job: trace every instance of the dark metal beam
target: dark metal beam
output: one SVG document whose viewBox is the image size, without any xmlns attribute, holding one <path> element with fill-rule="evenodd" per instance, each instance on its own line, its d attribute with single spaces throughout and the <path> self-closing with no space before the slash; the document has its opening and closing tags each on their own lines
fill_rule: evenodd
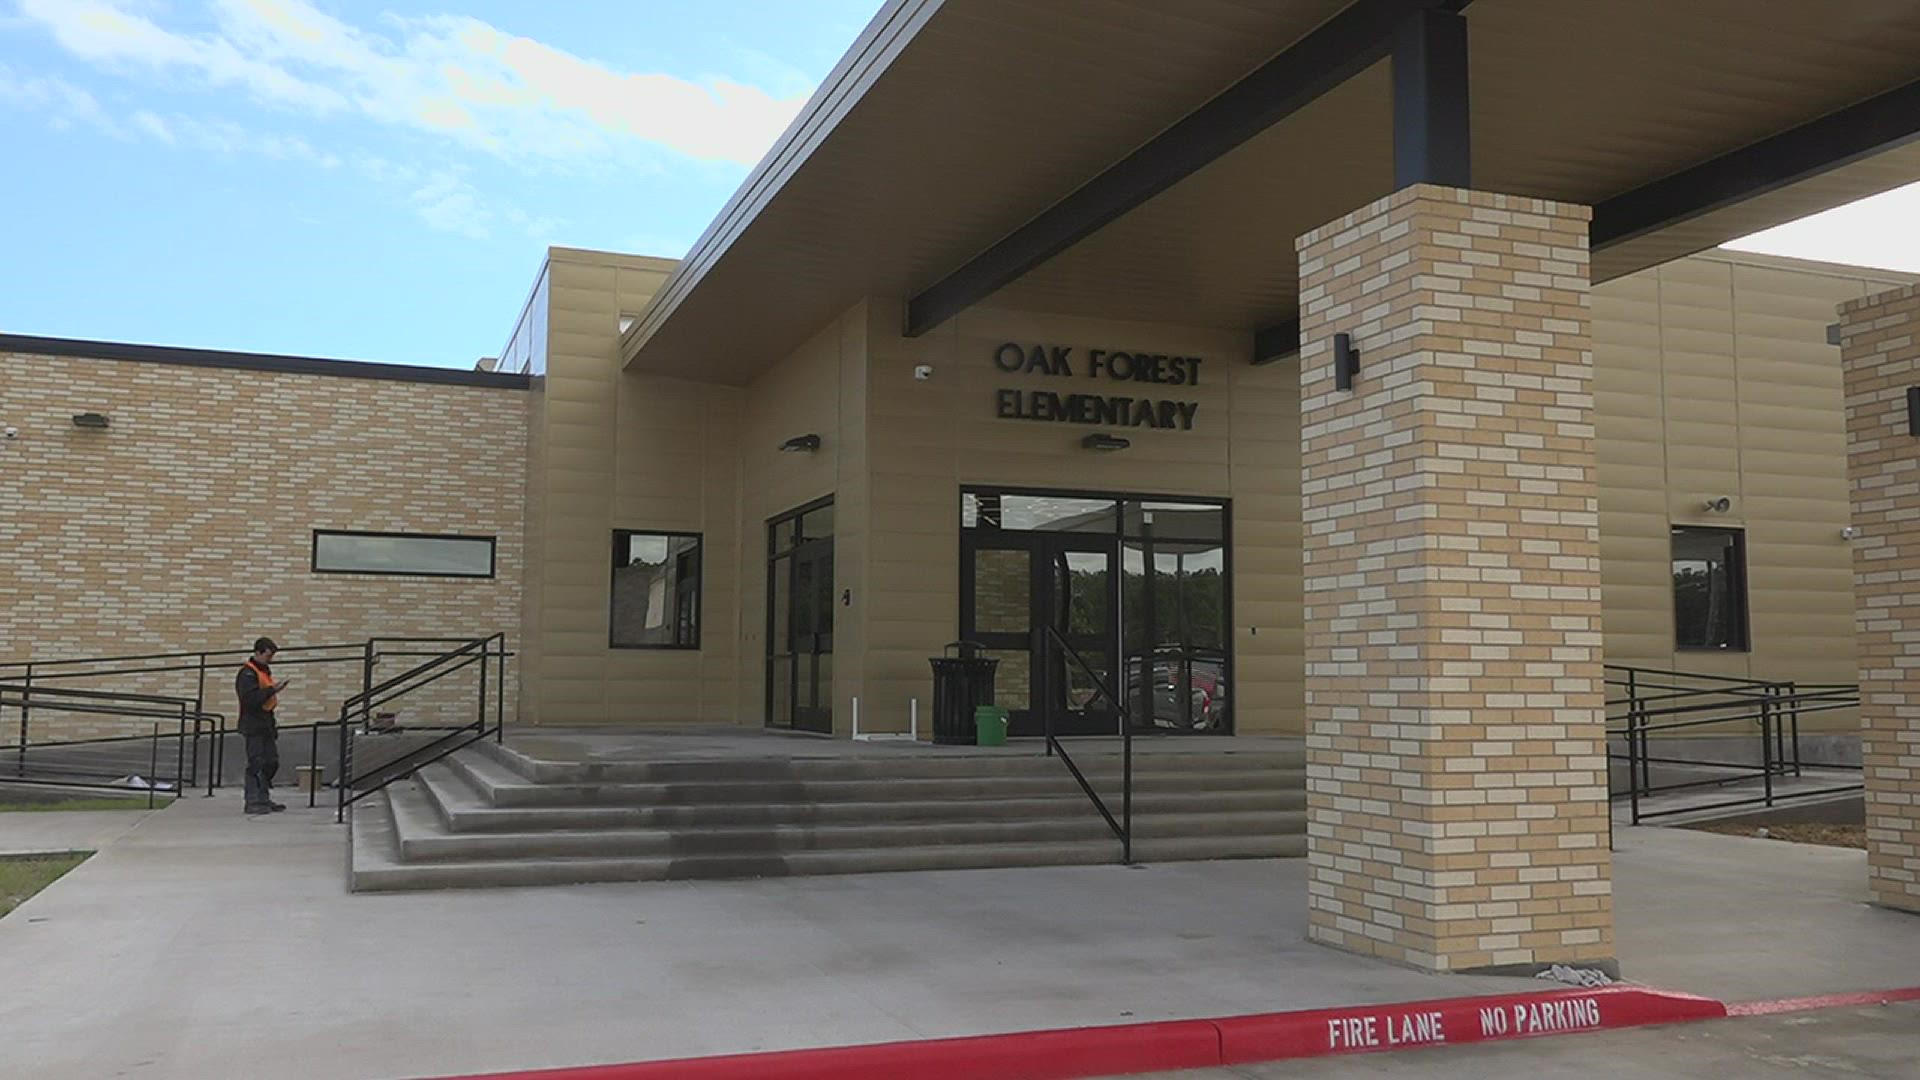
<svg viewBox="0 0 1920 1080">
<path fill-rule="evenodd" d="M 1301 343 L 1301 319 L 1295 318 L 1260 329 L 1255 333 L 1253 364 L 1258 365 L 1269 363 L 1300 352 Z"/>
<path fill-rule="evenodd" d="M 1410 16 L 1436 9 L 1452 11 L 1464 6 L 1459 0 L 1358 0 L 1271 60 L 913 298 L 907 304 L 904 332 L 909 337 L 920 335 L 987 296 L 1281 120 L 1384 57 L 1393 46 L 1395 29 Z"/>
<path fill-rule="evenodd" d="M 1590 228 L 1590 244 L 1594 249 L 1629 240 L 1752 198 L 1904 144 L 1920 136 L 1920 82 L 1918 80 L 1596 204 Z"/>
<path fill-rule="evenodd" d="M 1395 191 L 1421 182 L 1469 189 L 1471 177 L 1467 22 L 1461 14 L 1430 9 L 1405 17 L 1394 32 L 1392 51 Z"/>
</svg>

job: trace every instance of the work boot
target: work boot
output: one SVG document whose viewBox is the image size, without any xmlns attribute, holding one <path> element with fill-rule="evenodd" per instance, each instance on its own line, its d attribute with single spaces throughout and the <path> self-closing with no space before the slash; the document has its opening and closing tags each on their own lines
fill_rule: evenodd
<svg viewBox="0 0 1920 1080">
<path fill-rule="evenodd" d="M 263 815 L 272 812 L 272 807 L 265 805 L 250 805 L 245 807 L 244 812 L 247 816 Z"/>
<path fill-rule="evenodd" d="M 272 812 L 281 812 L 287 809 L 287 805 L 277 802 L 268 802 L 267 809 Z"/>
</svg>

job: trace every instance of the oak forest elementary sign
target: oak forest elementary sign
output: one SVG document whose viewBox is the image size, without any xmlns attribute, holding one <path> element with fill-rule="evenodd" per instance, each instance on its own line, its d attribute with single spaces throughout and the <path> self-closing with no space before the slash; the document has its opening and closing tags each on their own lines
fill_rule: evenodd
<svg viewBox="0 0 1920 1080">
<path fill-rule="evenodd" d="M 1202 358 L 1088 349 L 1078 358 L 1073 347 L 1007 342 L 994 349 L 994 365 L 1003 373 L 1103 380 L 1112 383 L 1139 383 L 1162 386 L 1198 386 Z M 996 416 L 1002 418 L 1108 426 L 1192 430 L 1200 403 L 1142 396 L 1001 388 L 996 390 Z"/>
</svg>

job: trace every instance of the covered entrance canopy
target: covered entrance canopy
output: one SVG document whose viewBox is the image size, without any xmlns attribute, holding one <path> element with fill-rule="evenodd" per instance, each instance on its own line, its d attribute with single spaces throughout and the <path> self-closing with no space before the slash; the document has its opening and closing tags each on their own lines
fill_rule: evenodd
<svg viewBox="0 0 1920 1080">
<path fill-rule="evenodd" d="M 1613 964 L 1591 284 L 1920 177 L 1920 9 L 1908 0 L 1292 0 L 1041 4 L 1015 0 L 901 0 L 884 9 L 819 94 L 624 336 L 626 370 L 744 385 L 792 355 L 759 389 L 777 393 L 801 366 L 836 382 L 844 521 L 868 517 L 860 587 L 869 628 L 925 625 L 899 598 L 926 598 L 917 572 L 942 521 L 922 498 L 958 485 L 1057 485 L 1067 473 L 1128 485 L 1123 468 L 1190 465 L 1236 508 L 1266 512 L 1266 598 L 1233 610 L 1230 637 L 1249 651 L 1261 627 L 1300 634 L 1313 938 L 1439 971 Z M 1056 336 L 1077 319 L 1090 359 L 1098 337 L 1154 336 L 1170 377 L 1134 381 L 1186 385 L 1239 430 L 1279 433 L 1260 446 L 1143 431 L 1140 453 L 1068 462 L 1000 421 L 1031 417 L 998 381 L 1006 365 L 931 364 L 1029 335 L 1046 377 L 1072 377 Z M 974 523 L 971 547 L 1024 605 L 1113 657 L 1113 542 L 999 535 Z M 1262 673 L 1279 685 L 1285 658 L 1269 651 L 1233 681 L 1233 700 Z M 1128 450 L 1131 439 L 1098 432 L 1072 445 L 1085 455 Z M 1193 348 L 1216 360 L 1205 379 L 1171 377 Z M 952 407 L 987 400 L 1016 404 L 971 421 Z M 1054 694 L 1028 695 L 1053 716 Z M 1285 368 L 1244 367 L 1294 355 Z"/>
<path fill-rule="evenodd" d="M 1470 187 L 1593 205 L 1594 280 L 1604 280 L 1920 178 L 1920 149 L 1902 146 L 1920 123 L 1920 8 L 1903 0 L 1687 0 L 1284 0 L 1038 4 L 1017 0 L 892 0 L 878 15 L 782 139 L 680 265 L 624 341 L 629 368 L 741 384 L 864 295 L 909 299 L 909 332 L 925 332 L 986 294 L 1025 309 L 1246 330 L 1249 356 L 1280 352 L 1297 312 L 1296 236 L 1396 188 L 1392 34 L 1410 13 L 1463 11 L 1469 39 L 1471 178 Z M 1448 106 L 1428 111 L 1430 141 Z M 1258 351 L 1255 332 L 1280 327 Z"/>
</svg>

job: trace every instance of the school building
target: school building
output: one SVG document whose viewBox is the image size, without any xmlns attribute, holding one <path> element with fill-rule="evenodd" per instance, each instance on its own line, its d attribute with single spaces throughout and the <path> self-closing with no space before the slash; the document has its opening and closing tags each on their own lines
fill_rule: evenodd
<svg viewBox="0 0 1920 1080">
<path fill-rule="evenodd" d="M 931 658 L 968 641 L 992 658 L 1013 735 L 1136 735 L 1303 739 L 1317 939 L 1443 969 L 1610 956 L 1603 664 L 1816 684 L 1866 683 L 1866 705 L 1808 722 L 1828 734 L 1868 729 L 1869 814 L 1883 814 L 1876 897 L 1920 904 L 1913 782 L 1873 768 L 1917 753 L 1904 672 L 1911 454 L 1867 423 L 1904 428 L 1916 275 L 1732 252 L 1717 244 L 1919 177 L 1920 17 L 1906 4 L 1772 4 L 1340 2 L 1131 4 L 1109 18 L 1050 5 L 892 0 L 684 260 L 552 247 L 498 356 L 464 371 L 1 336 L 0 659 L 163 651 L 274 633 L 284 641 L 508 633 L 514 722 L 524 728 L 741 726 L 832 736 L 930 731 Z"/>
</svg>

